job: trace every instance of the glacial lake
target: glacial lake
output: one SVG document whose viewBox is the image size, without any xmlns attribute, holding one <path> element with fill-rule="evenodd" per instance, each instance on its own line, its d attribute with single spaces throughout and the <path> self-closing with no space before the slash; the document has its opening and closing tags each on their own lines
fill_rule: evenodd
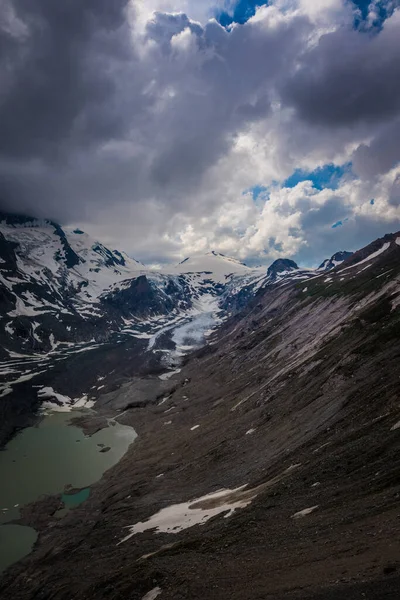
<svg viewBox="0 0 400 600">
<path fill-rule="evenodd" d="M 137 435 L 133 428 L 123 425 L 112 419 L 108 419 L 108 426 L 90 437 L 85 435 L 82 430 L 70 424 L 72 418 L 86 413 L 79 411 L 66 412 L 50 412 L 35 426 L 24 429 L 13 438 L 0 453 L 0 572 L 18 560 L 30 553 L 37 538 L 35 529 L 11 523 L 19 518 L 19 509 L 24 505 L 37 500 L 44 495 L 63 494 L 65 486 L 69 485 L 80 490 L 70 497 L 63 495 L 63 499 L 66 509 L 72 508 L 88 498 L 90 493 L 90 486 L 100 479 L 104 472 L 115 464 L 122 458 Z M 100 450 L 110 448 L 106 453 Z"/>
</svg>

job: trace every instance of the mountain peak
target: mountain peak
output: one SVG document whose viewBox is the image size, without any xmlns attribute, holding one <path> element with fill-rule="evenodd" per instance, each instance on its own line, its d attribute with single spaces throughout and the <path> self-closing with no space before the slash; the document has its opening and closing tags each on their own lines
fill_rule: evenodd
<svg viewBox="0 0 400 600">
<path fill-rule="evenodd" d="M 52 219 L 47 219 L 34 217 L 27 215 L 21 214 L 17 214 L 1 211 L 0 212 L 0 222 L 10 227 L 18 228 L 41 227 L 54 227 L 58 225 L 51 220 Z"/>
<path fill-rule="evenodd" d="M 204 254 L 191 256 L 186 258 L 173 268 L 181 273 L 204 273 L 209 274 L 211 278 L 217 281 L 223 281 L 231 275 L 243 275 L 251 272 L 251 268 L 242 263 L 237 259 L 226 256 L 221 253 L 215 251 L 211 251 Z"/>
<path fill-rule="evenodd" d="M 299 269 L 298 265 L 292 260 L 284 258 L 279 258 L 272 263 L 268 269 L 267 274 L 270 277 L 274 279 L 278 276 L 279 273 L 296 270 Z"/>
<path fill-rule="evenodd" d="M 219 252 L 212 250 L 205 255 L 208 256 L 213 256 L 219 259 L 239 265 L 244 266 L 242 267 L 246 267 L 248 266 L 244 263 L 235 258 L 231 257 Z"/>
<path fill-rule="evenodd" d="M 338 251 L 330 259 L 326 259 L 318 268 L 318 270 L 330 270 L 334 268 L 350 257 L 354 253 L 346 251 Z"/>
</svg>

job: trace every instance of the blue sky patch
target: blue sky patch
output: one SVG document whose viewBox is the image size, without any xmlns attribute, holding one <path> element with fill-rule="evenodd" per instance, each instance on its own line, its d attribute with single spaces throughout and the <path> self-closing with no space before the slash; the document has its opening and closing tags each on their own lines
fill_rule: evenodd
<svg viewBox="0 0 400 600">
<path fill-rule="evenodd" d="M 344 218 L 346 219 L 340 220 L 338 221 L 331 226 L 332 230 L 333 229 L 343 226 L 348 220 L 348 218 Z"/>
<path fill-rule="evenodd" d="M 225 5 L 223 10 L 219 10 L 215 15 L 218 22 L 224 27 L 228 27 L 233 23 L 245 24 L 250 18 L 254 16 L 258 7 L 268 5 L 269 1 L 255 0 L 225 0 Z M 382 26 L 385 20 L 392 15 L 395 8 L 400 5 L 400 0 L 381 0 L 376 3 L 375 8 L 377 15 L 375 22 L 371 25 L 379 30 Z M 368 17 L 371 0 L 347 0 L 352 4 L 357 11 L 354 18 L 354 27 L 357 29 L 362 29 L 366 22 Z"/>
<path fill-rule="evenodd" d="M 370 200 L 370 205 L 374 205 L 375 204 L 375 200 L 373 199 Z"/>
<path fill-rule="evenodd" d="M 269 190 L 268 189 L 268 188 L 264 186 L 260 185 L 256 185 L 244 191 L 243 194 L 252 193 L 253 197 L 253 200 L 256 201 L 260 195 L 261 194 Z"/>
<path fill-rule="evenodd" d="M 377 15 L 376 20 L 372 23 L 373 27 L 379 30 L 382 26 L 385 20 L 391 16 L 395 8 L 400 4 L 399 0 L 381 0 L 375 4 L 375 11 Z M 366 22 L 368 16 L 371 0 L 352 0 L 353 5 L 358 9 L 358 14 L 355 16 L 354 23 L 355 28 L 363 28 L 363 26 Z"/>
<path fill-rule="evenodd" d="M 222 26 L 227 27 L 233 23 L 245 24 L 251 17 L 255 15 L 257 7 L 267 5 L 269 2 L 262 2 L 262 0 L 237 0 L 234 2 L 225 2 L 225 9 L 216 14 L 216 19 Z"/>
<path fill-rule="evenodd" d="M 311 172 L 308 172 L 301 169 L 296 169 L 292 175 L 283 182 L 283 187 L 291 188 L 296 186 L 299 183 L 303 181 L 311 181 L 316 189 L 321 190 L 325 188 L 335 189 L 338 187 L 340 180 L 344 174 L 349 172 L 351 168 L 351 164 L 350 163 L 340 166 L 336 166 L 330 163 Z"/>
</svg>

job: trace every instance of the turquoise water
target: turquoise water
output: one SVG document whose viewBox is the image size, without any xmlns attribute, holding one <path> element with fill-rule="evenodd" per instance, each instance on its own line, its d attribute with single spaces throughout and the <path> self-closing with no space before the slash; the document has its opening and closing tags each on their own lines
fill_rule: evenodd
<svg viewBox="0 0 400 600">
<path fill-rule="evenodd" d="M 90 494 L 90 488 L 85 488 L 74 494 L 62 494 L 62 500 L 64 504 L 65 508 L 72 508 L 77 506 L 89 498 Z"/>
<path fill-rule="evenodd" d="M 65 508 L 60 509 L 56 512 L 54 516 L 58 518 L 61 518 L 67 514 L 69 510 L 74 508 L 78 506 L 90 497 L 90 488 L 85 488 L 73 494 L 63 494 L 61 498 Z"/>
<path fill-rule="evenodd" d="M 75 494 L 64 494 L 63 498 L 66 508 L 73 508 L 89 497 L 91 485 L 100 479 L 104 472 L 120 460 L 136 437 L 135 431 L 130 427 L 122 425 L 113 420 L 109 420 L 109 426 L 90 437 L 84 435 L 81 429 L 70 425 L 70 419 L 84 413 L 75 411 L 71 413 L 49 413 L 37 426 L 24 429 L 0 452 L 0 571 L 13 562 L 10 557 L 18 554 L 17 560 L 29 553 L 36 538 L 36 532 L 26 527 L 5 524 L 18 519 L 20 507 L 39 499 L 43 495 L 63 494 L 65 486 L 69 485 L 73 488 L 84 488 Z M 105 446 L 110 447 L 108 452 L 99 452 Z"/>
</svg>

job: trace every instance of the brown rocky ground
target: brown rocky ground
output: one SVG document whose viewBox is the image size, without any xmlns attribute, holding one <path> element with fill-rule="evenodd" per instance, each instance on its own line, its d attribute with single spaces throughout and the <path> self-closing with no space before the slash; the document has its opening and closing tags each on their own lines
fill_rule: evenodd
<svg viewBox="0 0 400 600">
<path fill-rule="evenodd" d="M 349 290 L 337 280 L 334 294 L 317 284 L 278 286 L 255 299 L 244 315 L 225 324 L 212 344 L 191 357 L 180 374 L 171 381 L 176 388 L 164 403 L 134 404 L 135 392 L 132 384 L 132 405 L 120 419 L 135 427 L 139 435 L 123 459 L 94 486 L 89 500 L 59 521 L 50 519 L 33 554 L 6 572 L 0 584 L 0 598 L 20 600 L 142 599 L 150 590 L 160 587 L 160 599 L 212 599 L 393 600 L 400 598 L 400 332 L 398 310 L 391 310 L 398 282 L 395 277 L 376 290 L 367 285 Z M 146 530 L 117 545 L 127 534 L 126 527 L 145 520 L 169 505 L 184 502 L 224 488 L 236 488 L 247 484 L 252 503 L 225 519 L 222 515 L 174 534 Z M 318 507 L 305 517 L 293 518 L 296 513 L 312 507 Z M 377 273 L 387 267 L 377 263 Z"/>
</svg>

